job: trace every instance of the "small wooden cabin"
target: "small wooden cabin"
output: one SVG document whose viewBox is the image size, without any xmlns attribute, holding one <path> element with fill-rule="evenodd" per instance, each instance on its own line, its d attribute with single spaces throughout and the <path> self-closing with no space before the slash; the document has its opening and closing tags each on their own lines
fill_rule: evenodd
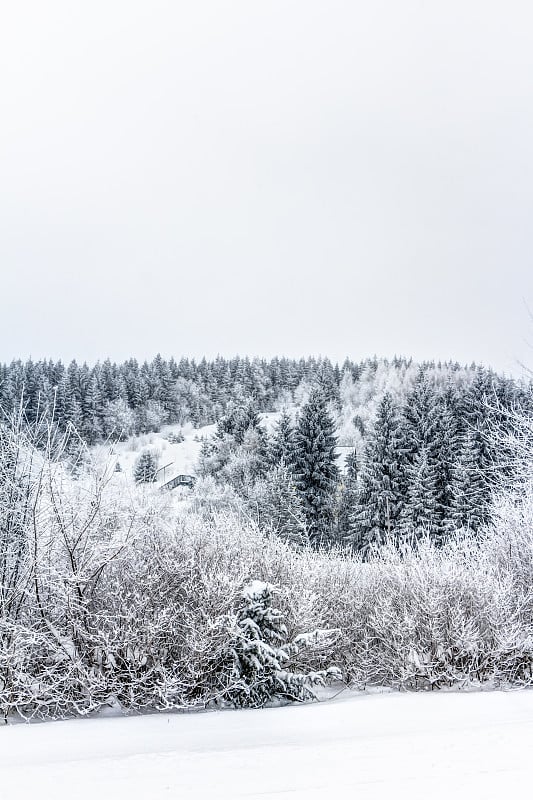
<svg viewBox="0 0 533 800">
<path fill-rule="evenodd" d="M 196 481 L 196 477 L 189 475 L 178 475 L 161 485 L 161 489 L 172 490 L 179 486 L 184 486 L 188 488 L 193 488 Z"/>
</svg>

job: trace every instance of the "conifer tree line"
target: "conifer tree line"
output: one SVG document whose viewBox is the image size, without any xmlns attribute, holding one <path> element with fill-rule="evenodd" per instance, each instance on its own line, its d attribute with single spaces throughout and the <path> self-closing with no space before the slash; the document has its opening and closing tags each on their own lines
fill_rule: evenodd
<svg viewBox="0 0 533 800">
<path fill-rule="evenodd" d="M 14 361 L 9 364 L 0 364 L 0 408 L 5 414 L 23 402 L 27 419 L 31 423 L 46 409 L 54 412 L 54 418 L 60 427 L 74 426 L 88 444 L 92 444 L 110 437 L 126 438 L 133 434 L 158 430 L 163 424 L 189 421 L 198 426 L 215 422 L 224 414 L 229 404 L 251 398 L 259 411 L 271 410 L 280 395 L 293 392 L 304 380 L 319 380 L 332 398 L 337 392 L 342 370 L 327 359 L 299 359 L 275 358 L 271 360 L 243 358 L 205 360 L 163 358 L 158 354 L 152 361 L 139 364 L 135 358 L 119 364 L 106 360 L 91 367 L 74 361 L 67 365 L 59 361 Z M 347 361 L 345 367 L 357 375 L 358 366 Z"/>
<path fill-rule="evenodd" d="M 438 390 L 433 386 L 421 369 L 414 386 L 401 402 L 397 402 L 387 392 L 380 401 L 374 425 L 366 440 L 358 477 L 355 481 L 352 470 L 347 469 L 347 490 L 353 498 L 343 523 L 345 537 L 356 549 L 366 551 L 371 545 L 380 544 L 390 535 L 408 538 L 418 535 L 427 535 L 441 544 L 448 534 L 463 528 L 476 531 L 488 521 L 492 488 L 508 468 L 507 454 L 494 446 L 491 434 L 495 429 L 503 430 L 509 421 L 508 411 L 515 408 L 530 415 L 533 409 L 531 389 L 516 393 L 506 382 L 494 383 L 483 370 L 477 372 L 467 392 L 460 392 L 451 384 Z"/>
<path fill-rule="evenodd" d="M 16 361 L 0 367 L 0 409 L 7 414 L 22 401 L 29 424 L 48 409 L 61 430 L 73 426 L 88 444 L 160 429 L 163 424 L 191 422 L 197 426 L 217 422 L 217 436 L 203 444 L 199 472 L 233 489 L 261 524 L 267 524 L 293 543 L 343 542 L 362 552 L 392 535 L 408 537 L 424 532 L 440 543 L 449 533 L 463 526 L 476 530 L 487 521 L 492 481 L 507 470 L 506 453 L 495 450 L 488 433 L 494 425 L 505 426 L 509 408 L 531 415 L 533 408 L 532 386 L 506 378 L 479 366 L 463 367 L 454 363 L 416 365 L 406 359 L 347 361 L 341 366 L 325 359 L 265 359 L 166 360 L 159 356 L 140 365 L 134 358 L 119 365 L 106 361 L 93 366 L 47 361 Z M 286 409 L 269 435 L 262 425 L 260 413 L 282 407 Z M 338 445 L 349 445 L 343 468 L 339 470 Z"/>
<path fill-rule="evenodd" d="M 386 391 L 379 401 L 374 422 L 366 431 L 361 452 L 349 448 L 342 473 L 338 465 L 338 439 L 335 424 L 335 404 L 317 384 L 294 420 L 285 410 L 268 436 L 252 403 L 234 407 L 219 421 L 216 438 L 203 444 L 199 470 L 225 485 L 231 484 L 260 523 L 270 525 L 287 540 L 321 545 L 340 543 L 365 553 L 392 537 L 401 540 L 427 536 L 440 545 L 448 535 L 462 528 L 476 531 L 488 521 L 492 487 L 509 468 L 507 454 L 491 444 L 493 428 L 506 429 L 510 409 L 529 414 L 533 413 L 532 387 L 521 386 L 478 368 L 467 387 L 450 379 L 436 384 L 430 368 L 421 367 L 407 394 L 397 397 Z"/>
<path fill-rule="evenodd" d="M 390 361 L 374 358 L 356 363 L 347 358 L 342 365 L 334 364 L 327 358 L 302 358 L 298 360 L 278 357 L 269 360 L 245 357 L 206 359 L 165 359 L 158 355 L 152 361 L 140 364 L 134 358 L 119 364 L 107 360 L 90 366 L 72 361 L 68 366 L 59 361 L 14 361 L 9 364 L 0 364 L 0 408 L 5 412 L 19 405 L 22 397 L 27 418 L 31 423 L 45 409 L 54 409 L 56 422 L 61 426 L 74 425 L 89 444 L 113 436 L 127 437 L 131 434 L 156 430 L 163 424 L 190 421 L 197 426 L 212 423 L 220 419 L 230 406 L 252 400 L 258 411 L 272 411 L 280 398 L 291 403 L 303 383 L 321 388 L 328 401 L 340 407 L 342 384 L 347 376 L 357 384 L 366 381 L 371 386 L 381 384 L 384 375 L 396 374 L 402 376 L 419 368 L 411 360 L 399 358 Z M 529 390 L 517 382 L 475 365 L 465 367 L 453 362 L 440 363 L 428 362 L 420 365 L 420 369 L 441 392 L 449 385 L 451 393 L 489 395 L 508 406 L 523 401 Z M 475 377 L 478 385 L 471 388 Z"/>
</svg>

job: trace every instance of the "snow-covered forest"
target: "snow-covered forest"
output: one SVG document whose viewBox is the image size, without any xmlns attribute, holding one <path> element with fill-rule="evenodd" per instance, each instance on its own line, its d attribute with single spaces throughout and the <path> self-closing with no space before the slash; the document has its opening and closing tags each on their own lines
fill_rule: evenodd
<svg viewBox="0 0 533 800">
<path fill-rule="evenodd" d="M 151 363 L 97 364 L 15 362 L 0 367 L 0 555 L 0 706 L 5 717 L 43 718 L 84 714 L 112 705 L 126 710 L 266 705 L 276 698 L 288 701 L 312 699 L 317 686 L 340 681 L 359 687 L 374 685 L 419 689 L 478 684 L 515 685 L 533 682 L 533 556 L 533 387 L 481 367 L 371 359 L 339 366 L 326 359 L 167 361 L 158 356 Z"/>
</svg>

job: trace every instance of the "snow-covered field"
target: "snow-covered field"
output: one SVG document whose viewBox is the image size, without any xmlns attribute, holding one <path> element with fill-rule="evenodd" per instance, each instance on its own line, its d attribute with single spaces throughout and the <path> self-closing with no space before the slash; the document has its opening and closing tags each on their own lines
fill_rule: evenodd
<svg viewBox="0 0 533 800">
<path fill-rule="evenodd" d="M 252 711 L 234 711 L 99 718 L 30 725 L 5 726 L 0 735 L 0 797 L 11 798 L 130 800 L 157 800 L 161 798 L 289 798 L 293 800 L 392 798 L 466 798 L 474 800 L 531 796 L 533 776 L 531 753 L 533 741 L 533 691 L 519 690 L 510 692 L 343 694 L 333 700 L 316 704 Z"/>
</svg>

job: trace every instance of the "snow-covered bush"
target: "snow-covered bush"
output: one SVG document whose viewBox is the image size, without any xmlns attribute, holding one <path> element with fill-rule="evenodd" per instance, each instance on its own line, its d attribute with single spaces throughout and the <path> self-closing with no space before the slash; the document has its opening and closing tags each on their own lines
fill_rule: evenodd
<svg viewBox="0 0 533 800">
<path fill-rule="evenodd" d="M 185 438 L 181 430 L 177 432 L 170 431 L 164 438 L 171 444 L 176 444 L 184 442 Z"/>
<path fill-rule="evenodd" d="M 324 685 L 329 679 L 341 679 L 340 670 L 335 667 L 308 673 L 292 671 L 289 667 L 290 658 L 302 649 L 311 645 L 315 647 L 331 647 L 337 631 L 315 631 L 310 634 L 300 634 L 292 641 L 287 640 L 288 633 L 280 610 L 273 607 L 272 598 L 275 589 L 271 584 L 256 580 L 244 586 L 236 615 L 235 632 L 227 648 L 227 657 L 231 665 L 230 677 L 231 683 L 220 696 L 221 700 L 229 702 L 236 707 L 262 707 L 276 698 L 303 701 L 316 699 L 313 686 Z"/>
<path fill-rule="evenodd" d="M 230 485 L 217 483 L 213 476 L 208 475 L 205 477 L 199 477 L 189 495 L 189 508 L 194 512 L 205 516 L 206 517 L 223 512 L 237 514 L 244 511 L 244 507 L 242 499 Z"/>
<path fill-rule="evenodd" d="M 108 402 L 104 408 L 103 413 L 103 431 L 106 438 L 124 440 L 131 436 L 136 431 L 136 419 L 134 411 L 129 408 L 125 400 L 119 399 Z"/>
</svg>

